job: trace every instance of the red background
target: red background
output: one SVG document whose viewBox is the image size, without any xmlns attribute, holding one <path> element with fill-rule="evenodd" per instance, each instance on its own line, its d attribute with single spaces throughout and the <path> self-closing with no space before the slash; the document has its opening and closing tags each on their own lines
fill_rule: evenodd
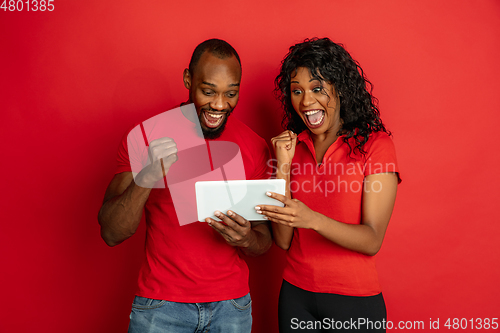
<svg viewBox="0 0 500 333">
<path fill-rule="evenodd" d="M 498 201 L 499 130 L 500 26 L 500 1 L 263 1 L 201 1 L 55 0 L 54 12 L 0 12 L 1 208 L 0 244 L 2 300 L 0 308 L 0 332 L 125 332 L 144 243 L 144 228 L 122 245 L 109 249 L 100 238 L 97 214 L 105 189 L 114 172 L 117 147 L 122 135 L 133 124 L 169 109 L 187 98 L 181 75 L 196 44 L 212 36 L 227 40 L 239 51 L 244 69 L 240 102 L 233 116 L 246 122 L 268 141 L 281 130 L 279 104 L 273 97 L 273 79 L 289 46 L 311 36 L 328 36 L 346 46 L 374 84 L 384 122 L 393 132 L 403 179 L 385 242 L 377 261 L 390 321 L 424 320 L 427 329 L 429 320 L 440 318 L 441 330 L 447 318 L 471 318 L 500 317 L 499 220 L 496 205 Z M 285 253 L 274 246 L 268 254 L 249 260 L 253 300 L 254 332 L 277 332 L 277 299 Z"/>
</svg>

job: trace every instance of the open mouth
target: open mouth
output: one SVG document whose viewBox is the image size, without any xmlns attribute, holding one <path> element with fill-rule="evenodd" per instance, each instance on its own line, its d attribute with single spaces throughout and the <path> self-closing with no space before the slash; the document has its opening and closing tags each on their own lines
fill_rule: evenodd
<svg viewBox="0 0 500 333">
<path fill-rule="evenodd" d="M 310 110 L 305 112 L 304 111 L 308 125 L 308 127 L 315 128 L 316 128 L 322 125 L 324 121 L 324 115 L 326 113 L 322 110 Z"/>
<path fill-rule="evenodd" d="M 225 113 L 218 113 L 206 111 L 203 111 L 203 116 L 205 121 L 205 125 L 210 128 L 215 128 L 219 126 L 222 122 L 224 119 L 226 115 Z"/>
</svg>

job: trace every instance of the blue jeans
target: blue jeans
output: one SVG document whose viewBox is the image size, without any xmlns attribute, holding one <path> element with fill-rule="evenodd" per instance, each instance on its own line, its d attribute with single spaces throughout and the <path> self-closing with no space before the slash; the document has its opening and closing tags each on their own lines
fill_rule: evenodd
<svg viewBox="0 0 500 333">
<path fill-rule="evenodd" d="M 217 332 L 224 333 L 250 333 L 252 324 L 251 307 L 251 300 L 250 293 L 240 298 L 225 301 L 202 303 L 182 303 L 151 299 L 138 296 L 136 296 L 132 305 L 132 310 L 130 316 L 129 333 L 154 333 L 165 332 L 182 333 L 186 332 L 193 333 Z"/>
</svg>

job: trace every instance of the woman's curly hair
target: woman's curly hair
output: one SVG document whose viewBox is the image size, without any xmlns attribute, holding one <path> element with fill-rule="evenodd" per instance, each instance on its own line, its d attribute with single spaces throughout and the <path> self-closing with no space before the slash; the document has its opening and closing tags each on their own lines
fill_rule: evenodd
<svg viewBox="0 0 500 333">
<path fill-rule="evenodd" d="M 333 85 L 339 97 L 340 105 L 340 117 L 343 122 L 338 135 L 346 135 L 343 139 L 350 149 L 350 154 L 357 149 L 362 155 L 366 154 L 363 147 L 371 133 L 381 131 L 391 135 L 386 129 L 382 122 L 377 105 L 378 101 L 371 93 L 374 86 L 368 80 L 358 62 L 354 60 L 341 44 L 336 44 L 328 38 L 311 38 L 290 47 L 289 52 L 282 61 L 280 73 L 275 80 L 275 92 L 282 104 L 284 111 L 284 117 L 282 123 L 283 128 L 290 130 L 298 134 L 308 128 L 294 109 L 291 100 L 290 80 L 300 66 L 308 69 L 313 77 L 321 81 L 325 81 Z M 356 146 L 352 148 L 348 141 L 354 136 Z"/>
</svg>

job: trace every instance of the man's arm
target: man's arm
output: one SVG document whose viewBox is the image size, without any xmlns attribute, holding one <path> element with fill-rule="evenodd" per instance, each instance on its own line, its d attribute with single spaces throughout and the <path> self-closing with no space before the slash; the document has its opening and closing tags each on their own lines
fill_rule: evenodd
<svg viewBox="0 0 500 333">
<path fill-rule="evenodd" d="M 272 244 L 272 239 L 269 227 L 266 222 L 250 222 L 239 215 L 229 210 L 226 215 L 220 212 L 216 212 L 215 215 L 224 222 L 222 223 L 207 217 L 206 221 L 210 226 L 221 234 L 229 245 L 239 247 L 247 256 L 258 256 L 268 251 Z"/>
<path fill-rule="evenodd" d="M 251 229 L 255 237 L 254 240 L 249 242 L 250 245 L 247 247 L 241 247 L 242 252 L 249 256 L 258 256 L 265 253 L 269 250 L 272 245 L 272 236 L 270 230 L 269 222 L 265 221 L 258 221 L 256 222 L 251 222 Z"/>
<path fill-rule="evenodd" d="M 108 186 L 106 191 L 103 203 L 98 215 L 98 220 L 101 226 L 101 236 L 108 246 L 114 246 L 119 244 L 134 234 L 140 222 L 144 206 L 155 183 L 159 180 L 166 176 L 171 165 L 177 161 L 177 147 L 173 139 L 165 137 L 153 141 L 149 144 L 148 151 L 151 163 L 143 168 L 134 178 L 132 172 L 125 172 L 116 174 Z"/>
<path fill-rule="evenodd" d="M 98 220 L 101 227 L 101 236 L 108 246 L 114 246 L 119 244 L 134 234 L 140 222 L 144 206 L 152 189 L 138 186 L 133 180 L 133 176 L 131 172 L 124 172 L 114 176 L 107 188 L 101 209 L 98 215 Z"/>
</svg>

